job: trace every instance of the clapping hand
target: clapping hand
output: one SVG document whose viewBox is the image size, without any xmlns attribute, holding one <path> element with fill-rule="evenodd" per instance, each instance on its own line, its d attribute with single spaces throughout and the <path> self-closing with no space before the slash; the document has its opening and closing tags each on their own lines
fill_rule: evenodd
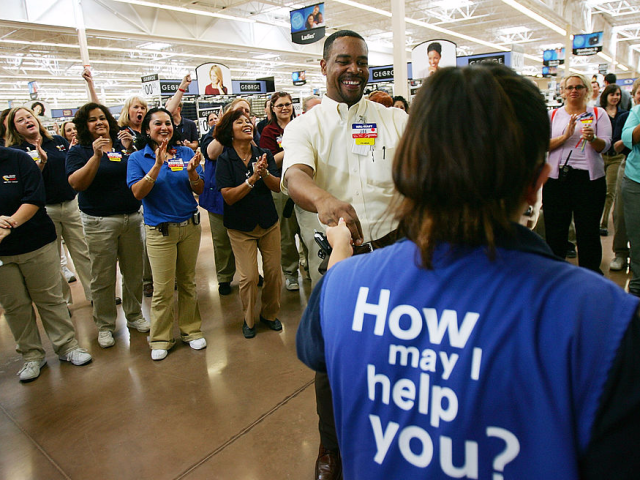
<svg viewBox="0 0 640 480">
<path fill-rule="evenodd" d="M 35 141 L 35 145 L 40 157 L 41 161 L 42 164 L 46 163 L 48 159 L 48 157 L 46 153 L 42 148 L 41 146 L 42 142 L 42 138 L 40 137 Z"/>
<path fill-rule="evenodd" d="M 125 148 L 129 151 L 131 148 L 133 144 L 133 137 L 129 130 L 125 129 L 126 130 L 120 130 L 117 137 Z"/>
<path fill-rule="evenodd" d="M 202 160 L 202 156 L 200 148 L 198 148 L 195 154 L 189 162 L 188 161 L 187 168 L 187 172 L 190 174 L 196 171 L 197 166 L 200 165 L 200 164 Z M 190 177 L 191 179 L 191 174 Z"/>
<path fill-rule="evenodd" d="M 110 145 L 111 141 L 111 139 L 107 137 L 99 137 L 93 142 L 92 146 L 94 151 L 94 153 L 98 158 L 102 158 L 102 157 L 104 153 L 104 148 L 109 145 Z"/>
<path fill-rule="evenodd" d="M 167 150 L 168 142 L 169 140 L 165 138 L 166 139 L 163 139 L 161 144 L 157 147 L 156 152 L 156 165 L 160 166 L 167 161 Z"/>
</svg>

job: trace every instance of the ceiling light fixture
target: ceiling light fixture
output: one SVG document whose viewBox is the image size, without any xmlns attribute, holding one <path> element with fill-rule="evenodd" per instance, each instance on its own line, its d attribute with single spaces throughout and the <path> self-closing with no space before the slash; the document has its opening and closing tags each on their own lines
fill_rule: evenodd
<svg viewBox="0 0 640 480">
<path fill-rule="evenodd" d="M 514 0 L 502 0 L 502 2 L 510 6 L 529 17 L 553 30 L 563 36 L 566 36 L 566 30 L 561 28 L 545 18 L 520 4 Z"/>
<path fill-rule="evenodd" d="M 142 6 L 166 10 L 192 14 L 201 16 L 205 16 L 235 21 L 250 23 L 256 23 L 256 19 L 250 19 L 215 13 L 202 10 L 190 9 L 174 6 L 139 0 L 111 0 L 120 3 Z"/>
</svg>

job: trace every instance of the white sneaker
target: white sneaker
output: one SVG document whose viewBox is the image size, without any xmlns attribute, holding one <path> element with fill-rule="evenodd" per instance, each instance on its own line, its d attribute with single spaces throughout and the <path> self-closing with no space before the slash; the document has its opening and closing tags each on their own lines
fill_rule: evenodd
<svg viewBox="0 0 640 480">
<path fill-rule="evenodd" d="M 149 332 L 150 330 L 150 324 L 148 320 L 144 318 L 139 319 L 131 322 L 127 320 L 127 324 L 128 328 L 132 328 L 137 330 L 139 332 Z"/>
<path fill-rule="evenodd" d="M 288 291 L 298 291 L 299 289 L 299 284 L 297 279 L 291 278 L 286 278 L 285 285 L 285 286 Z"/>
<path fill-rule="evenodd" d="M 62 266 L 63 273 L 65 278 L 68 283 L 72 283 L 76 281 L 76 278 L 73 272 L 69 270 L 66 266 Z"/>
<path fill-rule="evenodd" d="M 152 360 L 156 361 L 163 360 L 167 355 L 168 354 L 168 350 L 160 349 L 152 349 L 151 352 L 151 356 Z"/>
<path fill-rule="evenodd" d="M 206 348 L 207 344 L 206 339 L 204 338 L 198 338 L 200 339 L 196 339 L 189 342 L 190 347 L 195 350 L 200 350 Z"/>
<path fill-rule="evenodd" d="M 27 382 L 32 381 L 39 377 L 41 369 L 46 363 L 46 361 L 43 357 L 43 359 L 39 361 L 29 361 L 25 362 L 22 368 L 17 374 L 21 382 Z"/>
<path fill-rule="evenodd" d="M 627 259 L 623 257 L 616 256 L 611 262 L 610 265 L 610 270 L 615 271 L 619 271 L 625 269 L 627 265 Z"/>
<path fill-rule="evenodd" d="M 111 347 L 115 345 L 115 341 L 113 337 L 112 332 L 108 331 L 99 331 L 98 334 L 98 342 L 101 348 L 107 348 Z"/>
<path fill-rule="evenodd" d="M 77 366 L 83 365 L 91 362 L 92 358 L 90 354 L 83 348 L 78 347 L 62 355 L 59 356 L 59 359 L 63 361 L 67 361 Z"/>
</svg>

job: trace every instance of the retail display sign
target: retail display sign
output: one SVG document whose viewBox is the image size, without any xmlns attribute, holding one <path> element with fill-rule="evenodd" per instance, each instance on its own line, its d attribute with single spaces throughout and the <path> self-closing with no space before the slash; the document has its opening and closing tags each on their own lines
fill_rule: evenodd
<svg viewBox="0 0 640 480">
<path fill-rule="evenodd" d="M 292 11 L 291 10 L 290 15 L 292 42 L 298 44 L 310 44 L 324 39 L 325 35 L 324 3 L 319 3 Z"/>
<path fill-rule="evenodd" d="M 306 84 L 306 71 L 295 71 L 297 72 L 292 72 L 292 81 L 294 86 L 301 86 Z"/>
<path fill-rule="evenodd" d="M 181 80 L 175 79 L 169 79 L 165 80 L 160 80 L 160 91 L 162 96 L 173 96 L 177 92 L 179 87 L 181 83 Z M 187 92 L 185 92 L 185 95 L 198 95 L 198 82 L 194 80 L 189 86 Z"/>
<path fill-rule="evenodd" d="M 493 53 L 482 54 L 476 55 L 457 57 L 457 66 L 461 67 L 475 64 L 486 63 L 498 63 L 512 68 L 512 52 L 495 52 Z"/>
<path fill-rule="evenodd" d="M 210 128 L 207 121 L 209 114 L 213 112 L 219 117 L 222 116 L 223 104 L 214 104 L 214 106 L 205 108 L 198 109 L 198 122 L 199 132 L 203 135 L 209 132 Z"/>
<path fill-rule="evenodd" d="M 447 40 L 430 40 L 422 43 L 414 47 L 412 51 L 412 79 L 422 79 L 428 77 L 434 73 L 440 68 L 444 67 L 457 65 L 457 45 Z"/>
<path fill-rule="evenodd" d="M 557 49 L 545 50 L 543 53 L 543 65 L 545 66 L 556 67 L 565 63 L 565 48 L 555 48 Z"/>
<path fill-rule="evenodd" d="M 577 56 L 587 56 L 594 55 L 602 51 L 603 47 L 603 32 L 592 32 L 594 33 L 582 34 L 575 34 L 573 40 L 573 54 Z"/>
<path fill-rule="evenodd" d="M 242 81 L 233 80 L 232 83 L 234 91 L 238 94 L 263 94 L 268 93 L 266 81 L 262 80 Z"/>
<path fill-rule="evenodd" d="M 36 81 L 31 81 L 27 83 L 29 84 L 28 85 L 30 97 L 31 100 L 36 100 L 38 97 L 38 86 Z"/>
<path fill-rule="evenodd" d="M 196 67 L 196 77 L 198 80 L 198 95 L 229 95 L 240 92 L 235 91 L 232 83 L 230 69 L 225 65 L 217 63 L 205 63 Z"/>
<path fill-rule="evenodd" d="M 559 67 L 553 66 L 543 66 L 542 69 L 542 73 L 543 77 L 552 77 L 557 76 L 557 68 Z"/>
<path fill-rule="evenodd" d="M 605 75 L 608 73 L 609 64 L 607 63 L 603 63 L 598 65 L 598 73 L 604 76 Z"/>
<path fill-rule="evenodd" d="M 141 76 L 142 90 L 142 95 L 147 98 L 152 97 L 156 97 L 160 96 L 161 89 L 160 88 L 160 83 L 159 76 L 156 74 Z"/>
</svg>

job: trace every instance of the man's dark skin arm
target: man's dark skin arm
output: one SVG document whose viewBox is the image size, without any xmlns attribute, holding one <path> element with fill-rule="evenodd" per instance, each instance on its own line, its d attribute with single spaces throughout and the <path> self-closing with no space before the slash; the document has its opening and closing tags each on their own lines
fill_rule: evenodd
<svg viewBox="0 0 640 480">
<path fill-rule="evenodd" d="M 320 222 L 329 226 L 337 226 L 340 218 L 344 218 L 345 222 L 351 233 L 355 245 L 361 245 L 363 241 L 362 229 L 355 210 L 349 203 L 341 201 L 316 185 L 313 179 L 313 169 L 307 165 L 297 164 L 292 166 L 286 171 L 284 183 L 288 190 L 290 196 L 298 206 L 305 210 L 318 213 Z"/>
</svg>

